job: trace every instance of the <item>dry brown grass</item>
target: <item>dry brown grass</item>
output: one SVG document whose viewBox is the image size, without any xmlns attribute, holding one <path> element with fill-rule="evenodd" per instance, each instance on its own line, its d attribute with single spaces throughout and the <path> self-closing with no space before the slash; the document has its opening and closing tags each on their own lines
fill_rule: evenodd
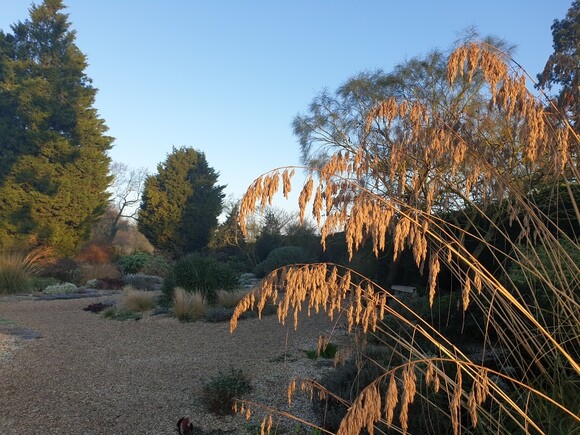
<svg viewBox="0 0 580 435">
<path fill-rule="evenodd" d="M 174 288 L 173 311 L 176 317 L 181 321 L 194 321 L 202 318 L 207 310 L 207 303 L 200 292 L 188 292 L 180 287 Z"/>
<path fill-rule="evenodd" d="M 123 287 L 122 307 L 128 310 L 138 312 L 144 312 L 154 308 L 156 304 L 155 300 L 155 296 L 151 292 L 145 291 L 136 290 L 131 285 Z"/>
<path fill-rule="evenodd" d="M 96 280 L 107 279 L 119 279 L 122 275 L 120 271 L 117 266 L 111 263 L 103 263 L 93 264 L 85 263 L 80 265 L 80 282 L 84 283 L 92 279 L 98 279 Z"/>
<path fill-rule="evenodd" d="M 498 337 L 485 336 L 484 347 L 501 346 L 507 353 L 498 370 L 491 370 L 472 360 L 404 304 L 397 312 L 387 304 L 393 294 L 350 269 L 324 263 L 274 270 L 257 289 L 240 300 L 230 324 L 233 332 L 242 312 L 257 307 L 259 313 L 270 300 L 278 305 L 278 318 L 283 324 L 289 316 L 297 328 L 305 303 L 309 310 L 324 311 L 332 318 L 340 314 L 346 318 L 349 330 L 377 335 L 377 339 L 395 343 L 391 351 L 405 362 L 398 367 L 384 367 L 384 374 L 369 385 L 350 406 L 338 433 L 351 434 L 366 429 L 372 434 L 376 423 L 383 423 L 405 433 L 408 429 L 410 404 L 418 400 L 431 407 L 428 397 L 416 390 L 420 380 L 447 398 L 448 408 L 443 410 L 455 434 L 469 430 L 469 426 L 493 429 L 496 433 L 528 432 L 546 433 L 556 426 L 565 431 L 580 424 L 577 394 L 570 399 L 568 388 L 578 391 L 579 363 L 574 349 L 580 344 L 580 305 L 577 292 L 580 271 L 563 242 L 578 252 L 580 246 L 543 213 L 534 200 L 531 185 L 564 185 L 578 222 L 580 215 L 571 187 L 578 179 L 577 156 L 580 142 L 568 122 L 548 111 L 527 89 L 524 75 L 511 67 L 509 56 L 486 44 L 470 43 L 454 52 L 449 58 L 448 77 L 450 90 L 459 79 L 476 87 L 477 97 L 488 98 L 487 109 L 478 115 L 477 125 L 502 125 L 506 140 L 490 141 L 477 129 L 466 134 L 445 122 L 435 108 L 416 101 L 388 100 L 377 105 L 367 117 L 365 138 L 355 152 L 336 152 L 319 168 L 308 168 L 319 176 L 307 178 L 299 196 L 301 220 L 309 206 L 320 227 L 323 247 L 328 236 L 344 230 L 350 257 L 368 239 L 377 255 L 384 250 L 387 236 L 393 238 L 394 258 L 409 249 L 420 272 L 427 268 L 430 305 L 438 292 L 438 276 L 444 265 L 461 285 L 461 309 L 466 310 L 474 303 L 487 314 L 486 329 L 495 331 Z M 476 252 L 465 247 L 465 237 L 473 238 L 499 258 L 508 259 L 524 270 L 525 275 L 548 295 L 550 307 L 525 297 L 504 269 L 501 280 L 482 265 Z M 246 216 L 271 203 L 282 178 L 284 196 L 290 189 L 290 171 L 275 170 L 254 180 L 240 204 L 240 225 L 244 232 Z M 496 220 L 505 213 L 521 232 L 515 241 Z M 408 337 L 398 335 L 383 322 L 387 314 L 413 333 Z M 441 218 L 448 209 L 465 210 L 465 226 Z M 509 243 L 502 253 L 490 240 L 499 235 Z M 430 344 L 435 356 L 417 345 L 416 336 Z M 380 385 L 389 383 L 386 395 L 380 395 Z M 514 377 L 508 366 L 514 364 L 519 378 Z M 470 416 L 470 425 L 461 417 L 463 412 Z M 539 246 L 549 259 L 538 257 Z M 545 265 L 562 273 L 547 273 Z M 490 230 L 480 231 L 482 221 Z"/>
</svg>

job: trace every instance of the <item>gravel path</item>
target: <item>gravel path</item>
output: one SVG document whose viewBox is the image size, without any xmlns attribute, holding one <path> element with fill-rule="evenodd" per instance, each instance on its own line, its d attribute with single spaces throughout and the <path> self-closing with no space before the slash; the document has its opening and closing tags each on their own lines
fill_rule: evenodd
<svg viewBox="0 0 580 435">
<path fill-rule="evenodd" d="M 80 299 L 39 301 L 29 297 L 0 297 L 0 434 L 175 434 L 174 426 L 180 417 L 189 415 L 200 433 L 254 433 L 260 421 L 257 415 L 248 422 L 240 416 L 217 417 L 207 413 L 199 398 L 203 385 L 220 370 L 225 371 L 232 367 L 243 370 L 250 375 L 255 391 L 247 398 L 279 407 L 285 407 L 287 382 L 295 376 L 311 377 L 319 375 L 326 367 L 305 357 L 304 350 L 315 348 L 319 334 L 332 327 L 325 317 L 303 317 L 297 333 L 292 328 L 279 325 L 275 316 L 241 321 L 235 333 L 230 336 L 228 323 L 181 323 L 167 316 L 146 316 L 138 321 L 115 321 L 81 310 L 89 304 L 119 298 L 116 294 Z M 307 399 L 301 399 L 291 409 L 309 419 L 313 418 Z M 279 433 L 296 428 L 296 423 L 279 420 Z"/>
</svg>

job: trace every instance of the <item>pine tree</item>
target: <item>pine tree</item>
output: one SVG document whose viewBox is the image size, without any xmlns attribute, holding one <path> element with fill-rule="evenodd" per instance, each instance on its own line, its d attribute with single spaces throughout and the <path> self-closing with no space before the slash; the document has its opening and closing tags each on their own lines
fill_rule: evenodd
<svg viewBox="0 0 580 435">
<path fill-rule="evenodd" d="M 68 15 L 62 12 L 65 8 L 61 0 L 46 0 L 40 5 L 31 7 L 29 20 L 12 25 L 12 34 L 0 34 L 0 249 L 21 243 L 50 245 L 63 254 L 73 254 L 80 242 L 88 236 L 91 226 L 104 210 L 108 199 L 106 189 L 111 180 L 108 174 L 110 160 L 107 154 L 114 139 L 105 135 L 107 128 L 93 107 L 96 90 L 84 71 L 87 66 L 86 57 L 75 44 L 75 32 L 71 30 Z"/>
<path fill-rule="evenodd" d="M 157 249 L 170 252 L 175 256 L 197 251 L 207 246 L 211 235 L 217 225 L 217 218 L 221 212 L 224 186 L 217 185 L 218 174 L 208 164 L 204 154 L 193 149 L 184 147 L 177 149 L 175 147 L 164 163 L 158 164 L 158 173 L 148 177 L 145 183 L 139 215 L 139 229 Z"/>
</svg>

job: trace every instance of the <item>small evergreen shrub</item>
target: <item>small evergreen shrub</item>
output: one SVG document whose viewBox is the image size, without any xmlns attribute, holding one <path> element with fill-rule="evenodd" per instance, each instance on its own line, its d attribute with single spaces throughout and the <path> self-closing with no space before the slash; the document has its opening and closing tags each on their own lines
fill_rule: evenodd
<svg viewBox="0 0 580 435">
<path fill-rule="evenodd" d="M 61 283 L 47 286 L 42 293 L 51 295 L 60 294 L 69 294 L 77 292 L 77 287 L 74 283 L 66 282 L 65 283 Z"/>
<path fill-rule="evenodd" d="M 163 280 L 160 276 L 152 275 L 148 275 L 141 273 L 131 274 L 123 276 L 123 280 L 126 285 L 130 285 L 136 289 L 151 291 L 159 289 L 163 285 Z"/>
<path fill-rule="evenodd" d="M 239 286 L 243 288 L 252 288 L 260 281 L 256 276 L 255 274 L 251 273 L 245 273 L 241 275 L 240 276 L 238 280 Z"/>
<path fill-rule="evenodd" d="M 60 258 L 53 263 L 46 266 L 43 271 L 42 276 L 52 277 L 56 279 L 61 282 L 80 282 L 84 283 L 88 280 L 80 281 L 81 277 L 79 266 L 77 262 L 71 259 L 67 258 Z"/>
<path fill-rule="evenodd" d="M 204 316 L 204 320 L 211 323 L 216 323 L 225 322 L 230 320 L 233 314 L 234 310 L 233 308 L 227 308 L 219 306 L 213 306 L 208 308 Z"/>
<path fill-rule="evenodd" d="M 124 309 L 120 309 L 113 307 L 106 309 L 102 314 L 103 318 L 122 321 L 131 320 L 140 320 L 142 317 L 142 315 L 133 311 Z"/>
<path fill-rule="evenodd" d="M 141 272 L 147 262 L 149 258 L 149 254 L 143 252 L 139 252 L 131 255 L 125 255 L 120 257 L 117 263 L 119 268 L 123 274 L 136 274 Z"/>
<path fill-rule="evenodd" d="M 318 350 L 306 350 L 306 354 L 309 359 L 315 360 L 319 358 L 330 359 L 334 358 L 338 349 L 337 345 L 331 342 L 330 342 Z"/>
<path fill-rule="evenodd" d="M 233 410 L 234 400 L 251 391 L 252 387 L 248 376 L 241 371 L 230 368 L 229 372 L 225 373 L 220 371 L 219 374 L 211 378 L 209 382 L 203 387 L 203 400 L 209 411 L 221 415 L 233 414 Z"/>
<path fill-rule="evenodd" d="M 177 262 L 172 270 L 167 276 L 164 281 L 162 303 L 166 304 L 170 304 L 173 298 L 173 288 L 180 287 L 189 292 L 199 292 L 209 304 L 215 303 L 217 297 L 216 292 L 220 289 L 231 289 L 237 287 L 237 278 L 231 270 L 210 257 L 206 257 L 195 254 L 189 254 Z"/>
<path fill-rule="evenodd" d="M 83 307 L 83 311 L 85 311 L 95 313 L 99 313 L 112 306 L 112 303 L 104 303 L 100 302 L 98 303 L 94 303 L 90 304 L 84 308 Z"/>
<path fill-rule="evenodd" d="M 141 270 L 141 273 L 148 275 L 153 275 L 158 276 L 163 278 L 170 272 L 172 268 L 172 264 L 169 260 L 164 257 L 160 255 L 149 255 L 144 265 Z"/>
<path fill-rule="evenodd" d="M 270 252 L 264 261 L 263 261 L 256 266 L 255 273 L 257 277 L 263 277 L 277 268 L 291 264 L 304 263 L 310 263 L 314 261 L 315 257 L 312 253 L 301 247 L 297 246 L 285 246 L 274 249 Z"/>
<path fill-rule="evenodd" d="M 61 282 L 59 280 L 53 277 L 33 277 L 31 281 L 33 290 L 36 291 L 42 291 L 47 287 L 53 285 L 58 284 Z"/>
</svg>

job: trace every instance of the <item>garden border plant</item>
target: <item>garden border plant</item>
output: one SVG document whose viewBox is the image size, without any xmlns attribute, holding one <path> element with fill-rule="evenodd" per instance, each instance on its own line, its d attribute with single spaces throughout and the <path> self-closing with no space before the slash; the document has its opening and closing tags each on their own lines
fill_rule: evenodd
<svg viewBox="0 0 580 435">
<path fill-rule="evenodd" d="M 397 311 L 388 304 L 394 294 L 348 267 L 324 263 L 283 267 L 270 273 L 256 290 L 240 301 L 229 326 L 233 332 L 242 313 L 256 307 L 259 313 L 269 300 L 277 303 L 281 323 L 291 317 L 296 328 L 304 302 L 310 310 L 325 311 L 331 319 L 343 315 L 351 332 L 374 335 L 401 363 L 380 366 L 380 373 L 348 405 L 337 433 L 348 434 L 389 426 L 404 434 L 409 430 L 411 411 L 422 408 L 445 421 L 454 433 L 491 430 L 495 433 L 569 431 L 580 426 L 578 379 L 580 375 L 578 356 L 580 329 L 580 309 L 577 280 L 580 273 L 565 245 L 580 250 L 579 244 L 540 208 L 533 194 L 537 186 L 561 186 L 571 206 L 571 219 L 580 222 L 580 214 L 574 191 L 574 180 L 580 179 L 576 161 L 580 138 L 555 105 L 548 110 L 526 89 L 525 77 L 507 54 L 484 42 L 468 42 L 449 55 L 447 70 L 448 90 L 460 103 L 466 99 L 482 102 L 476 116 L 465 110 L 459 127 L 448 122 L 438 108 L 419 100 L 389 99 L 376 104 L 368 113 L 359 145 L 334 151 L 322 165 L 306 168 L 319 178 L 308 177 L 298 198 L 302 220 L 309 204 L 321 230 L 322 244 L 334 232 L 345 231 L 350 257 L 369 237 L 376 255 L 384 251 L 387 235 L 392 236 L 395 261 L 404 249 L 410 249 L 418 269 L 428 271 L 427 290 L 431 306 L 439 290 L 438 277 L 446 269 L 461 286 L 461 308 L 466 311 L 472 303 L 485 313 L 483 351 L 498 345 L 507 351 L 497 370 L 471 358 L 400 300 Z M 245 233 L 245 216 L 270 203 L 281 183 L 285 198 L 290 190 L 293 170 L 281 168 L 255 179 L 240 205 L 240 226 Z M 501 272 L 491 273 L 465 241 L 473 239 L 497 259 Z M 523 291 L 511 281 L 505 262 L 520 268 L 534 292 Z M 439 212 L 449 203 L 464 214 L 464 226 L 443 218 Z M 500 124 L 506 137 L 491 141 L 485 128 Z M 332 394 L 316 382 L 302 380 L 302 389 Z M 399 336 L 384 319 L 397 320 L 410 334 Z M 288 388 L 289 402 L 299 382 L 293 381 Z M 506 245 L 492 243 L 499 237 Z M 548 266 L 556 273 L 545 273 Z M 434 395 L 445 400 L 432 401 Z"/>
</svg>

